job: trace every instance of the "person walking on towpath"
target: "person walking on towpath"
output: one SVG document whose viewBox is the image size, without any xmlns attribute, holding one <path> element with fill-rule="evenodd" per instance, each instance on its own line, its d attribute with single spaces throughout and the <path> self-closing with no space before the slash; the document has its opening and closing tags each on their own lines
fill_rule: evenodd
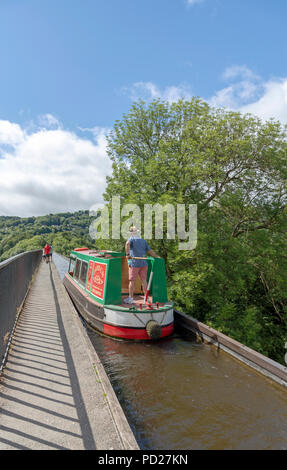
<svg viewBox="0 0 287 470">
<path fill-rule="evenodd" d="M 46 243 L 44 247 L 44 254 L 46 261 L 47 264 L 49 261 L 50 252 L 51 248 L 49 244 Z"/>
<path fill-rule="evenodd" d="M 129 270 L 129 298 L 124 299 L 124 303 L 133 304 L 134 302 L 133 296 L 134 294 L 135 283 L 138 276 L 140 277 L 144 293 L 145 296 L 147 288 L 147 280 L 148 262 L 144 259 L 131 259 L 134 258 L 141 258 L 146 257 L 147 254 L 156 258 L 160 258 L 149 246 L 146 240 L 139 236 L 139 231 L 134 226 L 130 226 L 130 237 L 126 243 L 125 247 L 126 255 L 130 259 L 128 260 Z"/>
</svg>

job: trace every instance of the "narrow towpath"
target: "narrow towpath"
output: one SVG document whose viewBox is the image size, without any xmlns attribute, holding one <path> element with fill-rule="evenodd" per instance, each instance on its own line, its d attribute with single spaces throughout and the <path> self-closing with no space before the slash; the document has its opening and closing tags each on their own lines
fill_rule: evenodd
<svg viewBox="0 0 287 470">
<path fill-rule="evenodd" d="M 0 450 L 9 449 L 123 449 L 122 439 L 115 424 L 102 382 L 89 355 L 86 343 L 77 319 L 71 313 L 71 305 L 54 265 L 42 262 L 36 275 L 18 322 L 6 365 L 0 384 Z"/>
</svg>

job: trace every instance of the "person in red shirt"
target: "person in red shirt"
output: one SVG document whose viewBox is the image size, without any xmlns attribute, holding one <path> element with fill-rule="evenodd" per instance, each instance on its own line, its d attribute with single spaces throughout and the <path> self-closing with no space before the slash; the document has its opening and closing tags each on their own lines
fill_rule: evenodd
<svg viewBox="0 0 287 470">
<path fill-rule="evenodd" d="M 46 260 L 46 263 L 50 262 L 49 261 L 49 257 L 51 248 L 49 244 L 46 243 L 43 250 L 44 250 L 44 256 Z"/>
</svg>

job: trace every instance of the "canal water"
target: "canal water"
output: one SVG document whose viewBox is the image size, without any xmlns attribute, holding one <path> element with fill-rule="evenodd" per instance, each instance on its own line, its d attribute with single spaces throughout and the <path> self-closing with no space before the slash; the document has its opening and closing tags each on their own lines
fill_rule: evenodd
<svg viewBox="0 0 287 470">
<path fill-rule="evenodd" d="M 175 334 L 170 338 L 153 343 L 140 343 L 120 341 L 101 336 L 93 330 L 87 327 L 88 334 L 102 362 L 141 449 L 164 450 L 245 449 L 287 449 L 287 391 L 283 388 L 237 361 L 227 354 L 203 343 L 199 343 L 190 335 Z M 67 259 L 54 254 L 54 261 L 62 278 L 67 269 Z"/>
</svg>

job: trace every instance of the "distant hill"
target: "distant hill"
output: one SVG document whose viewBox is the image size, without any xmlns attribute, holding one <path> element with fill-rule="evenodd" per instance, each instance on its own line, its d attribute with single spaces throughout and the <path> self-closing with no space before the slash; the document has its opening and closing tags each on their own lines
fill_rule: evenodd
<svg viewBox="0 0 287 470">
<path fill-rule="evenodd" d="M 95 247 L 95 243 L 91 238 L 89 234 L 89 227 L 92 220 L 88 211 L 80 211 L 72 213 L 68 212 L 66 213 L 50 214 L 43 216 L 22 218 L 14 216 L 0 216 L 0 262 L 16 254 L 26 251 L 43 248 L 46 242 L 53 245 L 54 251 L 66 255 L 74 248 L 78 246 L 84 246 Z"/>
</svg>

